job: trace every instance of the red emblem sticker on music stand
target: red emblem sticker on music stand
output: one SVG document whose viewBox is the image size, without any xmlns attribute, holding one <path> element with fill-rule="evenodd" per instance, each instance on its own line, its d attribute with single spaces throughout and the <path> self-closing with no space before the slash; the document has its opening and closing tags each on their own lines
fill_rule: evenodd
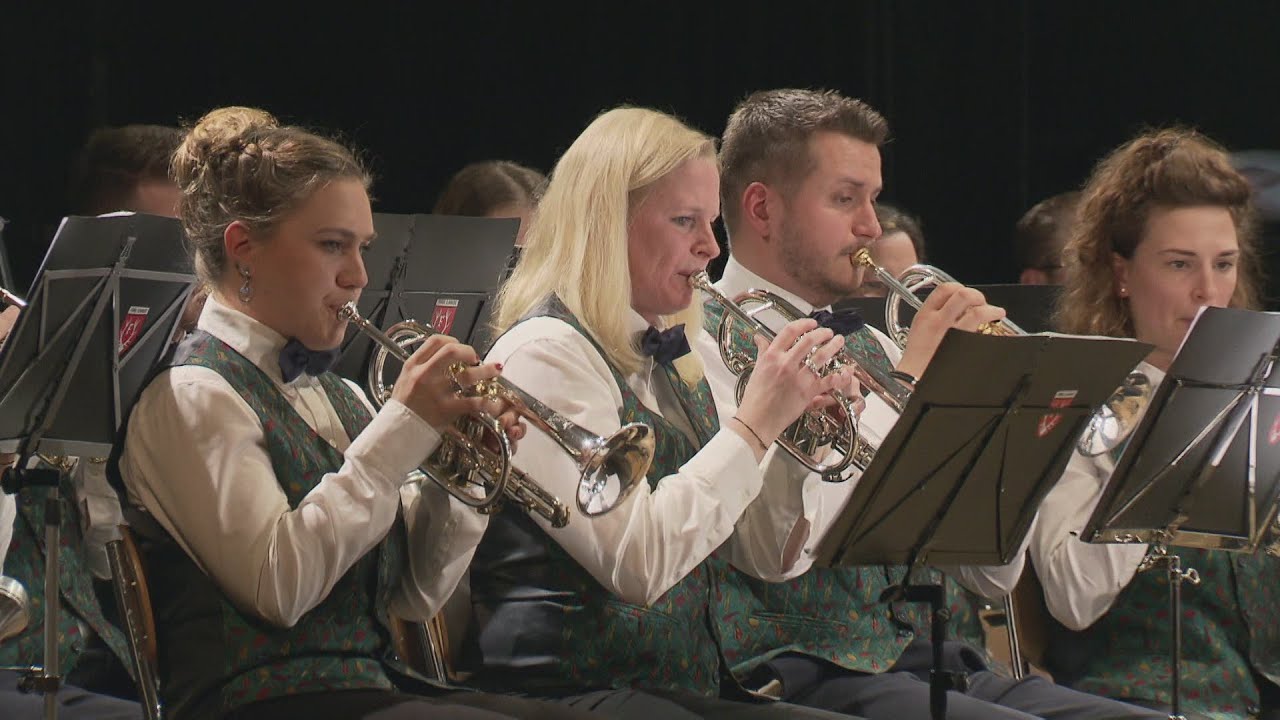
<svg viewBox="0 0 1280 720">
<path fill-rule="evenodd" d="M 451 334 L 452 327 L 454 322 L 459 304 L 459 300 L 452 298 L 439 298 L 436 302 L 432 315 L 430 323 L 433 328 L 438 332 L 442 334 Z"/>
<path fill-rule="evenodd" d="M 1037 438 L 1045 438 L 1061 421 L 1063 416 L 1059 413 L 1047 413 L 1039 419 L 1037 427 Z M 1077 390 L 1061 390 L 1056 392 L 1050 403 L 1050 408 L 1062 408 L 1070 406 L 1077 394 Z"/>
<path fill-rule="evenodd" d="M 1268 443 L 1273 446 L 1280 442 L 1280 414 L 1277 414 L 1268 433 Z"/>
<path fill-rule="evenodd" d="M 123 357 L 139 338 L 147 316 L 149 312 L 149 307 L 141 306 L 130 306 L 120 325 L 118 344 L 118 356 Z"/>
</svg>

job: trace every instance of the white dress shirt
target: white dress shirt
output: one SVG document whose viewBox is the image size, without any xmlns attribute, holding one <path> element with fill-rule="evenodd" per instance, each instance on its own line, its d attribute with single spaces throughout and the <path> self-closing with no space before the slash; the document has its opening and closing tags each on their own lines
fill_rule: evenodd
<svg viewBox="0 0 1280 720">
<path fill-rule="evenodd" d="M 808 542 L 798 561 L 786 571 L 787 578 L 797 576 L 810 569 L 818 545 L 848 502 L 860 476 L 855 467 L 850 480 L 840 483 L 824 482 L 818 474 L 809 473 L 775 443 L 768 456 L 794 469 L 793 475 L 803 480 L 788 487 L 769 487 L 747 511 L 747 518 L 758 512 L 791 513 L 795 518 L 803 517 L 811 527 Z M 980 566 L 946 567 L 946 571 L 975 593 L 991 598 L 1003 596 L 1012 589 L 1021 573 L 1024 555 L 1020 552 L 1015 561 L 1005 566 Z M 730 256 L 721 279 L 714 285 L 719 291 L 731 298 L 751 289 L 767 290 L 776 294 L 807 315 L 816 309 L 811 303 L 757 275 Z M 720 359 L 718 344 L 713 337 L 717 329 L 708 327 L 695 345 L 707 367 L 708 378 L 714 393 L 733 399 L 737 378 Z M 877 446 L 882 442 L 898 419 L 898 414 L 874 393 L 866 397 L 866 406 L 859 418 L 859 432 L 863 439 Z M 890 363 L 896 365 L 901 359 L 901 350 L 885 335 L 868 324 L 869 329 L 883 348 Z M 775 313 L 769 312 L 756 315 L 776 331 L 784 325 L 784 319 Z"/>
<path fill-rule="evenodd" d="M 554 530 L 538 516 L 534 520 L 605 588 L 628 602 L 650 605 L 723 544 L 722 555 L 746 573 L 766 578 L 780 575 L 784 542 L 794 523 L 785 521 L 780 528 L 746 518 L 739 522 L 745 509 L 764 487 L 774 483 L 773 474 L 797 475 L 787 463 L 757 463 L 752 448 L 733 431 L 724 427 L 734 408 L 730 398 L 713 392 L 722 429 L 674 474 L 663 478 L 655 491 L 644 481 L 633 495 L 609 513 L 591 518 L 575 513 L 566 527 Z M 621 392 L 606 362 L 589 340 L 563 321 L 540 316 L 518 324 L 497 341 L 485 359 L 503 364 L 503 376 L 582 428 L 605 437 L 620 429 Z M 571 501 L 577 494 L 579 472 L 570 457 L 541 432 L 532 429 L 522 441 L 515 463 L 555 496 Z M 694 434 L 665 373 L 649 358 L 641 371 L 624 378 L 643 406 L 665 418 L 692 439 Z M 640 315 L 628 309 L 629 330 L 638 333 L 650 326 Z"/>
<path fill-rule="evenodd" d="M 13 535 L 13 527 L 16 520 L 17 513 L 16 496 L 6 493 L 0 492 L 0 574 L 3 574 L 4 563 Z"/>
<path fill-rule="evenodd" d="M 1030 550 L 1035 570 L 1043 587 L 1047 607 L 1054 617 L 1065 626 L 1074 630 L 1086 629 L 1108 611 L 1118 595 L 1129 583 L 1146 554 L 1148 546 L 1143 544 L 1088 543 L 1081 540 L 1079 535 L 1101 498 L 1105 486 L 1116 466 L 1110 452 L 1091 458 L 1077 452 L 1073 455 L 1063 476 L 1045 498 L 1037 521 L 1032 530 Z M 1165 372 L 1144 362 L 1136 369 L 1149 377 L 1154 387 L 1164 379 Z"/>
<path fill-rule="evenodd" d="M 198 366 L 180 366 L 162 373 L 142 394 L 132 414 L 121 468 L 131 501 L 144 507 L 239 608 L 286 628 L 322 601 L 347 571 L 385 537 L 402 508 L 408 533 L 408 573 L 391 597 L 391 612 L 409 620 L 428 620 L 450 594 L 469 563 L 488 520 L 430 483 L 407 482 L 408 475 L 437 447 L 441 435 L 399 401 L 389 401 L 354 440 L 350 439 L 318 380 L 304 374 L 290 384 L 282 381 L 277 358 L 286 338 L 210 296 L 197 324 L 262 369 L 310 428 L 344 454 L 342 468 L 327 475 L 292 509 L 273 471 L 259 418 L 235 389 L 214 370 Z M 349 386 L 368 405 L 358 386 Z"/>
</svg>

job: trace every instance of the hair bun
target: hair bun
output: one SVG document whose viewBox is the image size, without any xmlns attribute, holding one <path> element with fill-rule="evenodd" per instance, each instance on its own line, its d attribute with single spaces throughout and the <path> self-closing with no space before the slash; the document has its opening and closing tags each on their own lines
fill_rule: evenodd
<svg viewBox="0 0 1280 720">
<path fill-rule="evenodd" d="M 179 185 L 184 187 L 199 174 L 201 170 L 221 157 L 240 154 L 248 147 L 257 145 L 256 139 L 261 132 L 278 128 L 279 124 L 275 117 L 265 111 L 254 108 L 234 106 L 216 109 L 203 116 L 189 131 L 173 158 L 173 174 Z"/>
</svg>

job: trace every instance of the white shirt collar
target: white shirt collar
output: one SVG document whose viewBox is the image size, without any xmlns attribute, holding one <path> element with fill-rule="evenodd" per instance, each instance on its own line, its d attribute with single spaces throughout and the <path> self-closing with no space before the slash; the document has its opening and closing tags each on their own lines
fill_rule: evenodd
<svg viewBox="0 0 1280 720">
<path fill-rule="evenodd" d="M 814 306 L 802 298 L 761 277 L 741 264 L 734 256 L 730 255 L 721 279 L 715 284 L 716 288 L 731 298 L 738 294 L 751 289 L 766 290 L 775 294 L 793 305 L 803 313 L 807 315 L 815 310 Z M 828 306 L 824 309 L 830 310 Z"/>
<path fill-rule="evenodd" d="M 279 354 L 286 343 L 286 338 L 259 321 L 240 311 L 221 303 L 215 293 L 210 293 L 196 326 L 218 338 L 262 370 L 276 383 L 284 385 L 279 366 Z M 296 383 L 308 377 L 304 372 Z"/>
</svg>

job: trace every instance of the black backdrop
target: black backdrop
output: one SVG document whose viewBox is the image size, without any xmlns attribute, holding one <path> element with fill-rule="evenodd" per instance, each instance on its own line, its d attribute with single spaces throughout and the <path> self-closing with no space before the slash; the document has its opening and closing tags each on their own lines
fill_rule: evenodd
<svg viewBox="0 0 1280 720">
<path fill-rule="evenodd" d="M 192 121 L 210 107 L 231 103 L 260 105 L 287 120 L 339 132 L 367 152 L 377 175 L 375 209 L 390 212 L 426 211 L 449 174 L 469 160 L 510 158 L 546 169 L 597 111 L 625 102 L 671 110 L 707 132 L 718 133 L 735 101 L 754 89 L 784 86 L 829 87 L 866 99 L 888 116 L 895 136 L 885 153 L 885 198 L 923 217 L 932 259 L 962 279 L 976 283 L 1011 279 L 1010 228 L 1025 208 L 1044 196 L 1079 185 L 1099 155 L 1147 125 L 1192 123 L 1235 150 L 1280 147 L 1280 2 L 990 0 L 870 0 L 835 2 L 657 2 L 639 3 L 435 2 L 409 10 L 371 1 L 285 11 L 248 3 L 100 2 L 92 3 L 5 3 L 0 14 L 0 214 L 13 220 L 6 237 L 19 278 L 29 280 L 66 205 L 67 177 L 75 152 L 91 128 L 103 124 Z"/>
</svg>

